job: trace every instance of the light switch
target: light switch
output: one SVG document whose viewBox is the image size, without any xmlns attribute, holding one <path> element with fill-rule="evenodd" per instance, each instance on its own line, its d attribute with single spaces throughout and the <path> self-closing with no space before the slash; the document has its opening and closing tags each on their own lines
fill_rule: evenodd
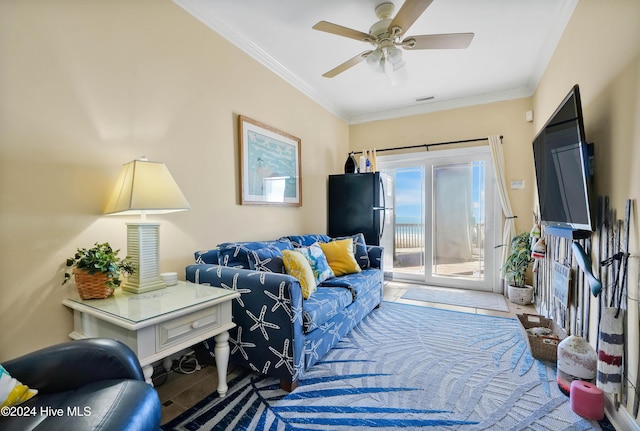
<svg viewBox="0 0 640 431">
<path fill-rule="evenodd" d="M 528 122 L 532 122 L 533 120 L 533 111 L 529 110 L 530 111 L 526 111 L 525 116 L 526 121 Z"/>
</svg>

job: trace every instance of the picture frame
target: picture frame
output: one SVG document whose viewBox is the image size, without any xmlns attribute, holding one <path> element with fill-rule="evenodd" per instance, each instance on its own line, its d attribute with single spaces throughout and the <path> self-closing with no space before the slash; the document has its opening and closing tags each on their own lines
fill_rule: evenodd
<svg viewBox="0 0 640 431">
<path fill-rule="evenodd" d="M 241 205 L 302 206 L 301 143 L 300 139 L 291 135 L 245 116 L 238 115 L 241 192 Z"/>
</svg>

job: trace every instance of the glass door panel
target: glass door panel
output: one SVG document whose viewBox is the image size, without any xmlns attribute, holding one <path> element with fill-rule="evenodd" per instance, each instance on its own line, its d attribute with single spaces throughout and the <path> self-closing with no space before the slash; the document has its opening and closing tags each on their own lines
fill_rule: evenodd
<svg viewBox="0 0 640 431">
<path fill-rule="evenodd" d="M 494 268 L 496 252 L 495 247 L 499 242 L 501 211 L 494 196 L 495 183 L 488 147 L 476 147 L 470 149 L 443 151 L 429 153 L 380 157 L 378 163 L 382 171 L 392 177 L 394 186 L 393 211 L 394 227 L 386 231 L 385 255 L 393 253 L 393 269 L 385 265 L 385 274 L 394 279 L 419 282 L 432 285 L 491 291 L 497 283 L 498 268 Z M 389 238 L 389 231 L 393 232 L 393 238 Z"/>
<path fill-rule="evenodd" d="M 423 279 L 425 271 L 425 240 L 424 219 L 425 197 L 425 173 L 424 166 L 412 166 L 410 167 L 399 167 L 394 170 L 395 180 L 395 196 L 394 259 L 394 273 L 402 273 L 405 277 Z"/>
<path fill-rule="evenodd" d="M 466 163 L 434 165 L 432 169 L 433 181 L 433 194 L 432 199 L 433 217 L 432 230 L 433 246 L 431 276 L 482 281 L 484 277 L 484 257 L 483 240 L 485 215 L 484 192 L 484 161 L 474 161 Z"/>
</svg>

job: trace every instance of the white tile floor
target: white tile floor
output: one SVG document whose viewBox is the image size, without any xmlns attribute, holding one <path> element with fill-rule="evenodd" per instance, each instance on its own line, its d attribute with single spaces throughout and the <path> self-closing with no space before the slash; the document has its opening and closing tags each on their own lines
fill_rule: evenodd
<svg viewBox="0 0 640 431">
<path fill-rule="evenodd" d="M 516 317 L 516 314 L 529 313 L 536 314 L 535 306 L 531 305 L 514 304 L 505 299 L 509 307 L 509 312 L 503 312 L 479 308 L 453 305 L 404 299 L 402 297 L 408 289 L 409 285 L 399 282 L 386 283 L 384 295 L 384 300 L 388 301 L 443 309 L 469 313 L 506 317 Z M 438 288 L 441 289 L 448 289 L 446 288 Z"/>
</svg>

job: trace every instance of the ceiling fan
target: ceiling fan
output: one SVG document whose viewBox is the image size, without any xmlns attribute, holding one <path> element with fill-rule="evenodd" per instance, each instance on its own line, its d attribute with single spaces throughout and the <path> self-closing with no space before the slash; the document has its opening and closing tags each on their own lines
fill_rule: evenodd
<svg viewBox="0 0 640 431">
<path fill-rule="evenodd" d="M 394 84 L 394 75 L 404 71 L 405 62 L 402 58 L 401 48 L 408 50 L 435 49 L 460 49 L 467 48 L 474 37 L 474 33 L 461 33 L 408 36 L 401 40 L 401 35 L 405 34 L 409 28 L 423 13 L 433 0 L 406 0 L 394 18 L 391 18 L 395 8 L 394 4 L 390 2 L 381 3 L 374 9 L 379 21 L 373 24 L 367 33 L 345 27 L 325 21 L 321 21 L 314 25 L 313 29 L 371 43 L 375 48 L 361 53 L 322 75 L 331 78 L 365 60 L 374 71 L 388 74 Z"/>
</svg>

